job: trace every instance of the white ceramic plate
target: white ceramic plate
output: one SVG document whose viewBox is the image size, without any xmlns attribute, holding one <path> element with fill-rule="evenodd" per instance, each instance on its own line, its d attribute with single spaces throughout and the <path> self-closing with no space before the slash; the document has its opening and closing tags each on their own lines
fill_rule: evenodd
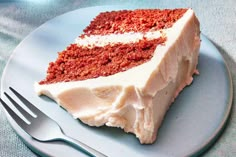
<svg viewBox="0 0 236 157">
<path fill-rule="evenodd" d="M 198 68 L 200 72 L 200 76 L 195 76 L 193 84 L 185 89 L 179 96 L 168 112 L 159 131 L 157 141 L 151 145 L 141 145 L 134 135 L 124 133 L 121 129 L 104 127 L 97 128 L 88 126 L 83 124 L 79 121 L 74 119 L 64 110 L 51 100 L 44 97 L 38 97 L 34 92 L 33 86 L 34 82 L 43 79 L 49 62 L 55 60 L 57 56 L 57 52 L 61 51 L 74 40 L 97 14 L 102 11 L 122 9 L 121 7 L 115 6 L 101 6 L 76 10 L 62 15 L 49 21 L 41 26 L 20 43 L 13 53 L 5 69 L 2 79 L 2 92 L 6 91 L 10 93 L 8 87 L 11 86 L 18 90 L 40 109 L 58 122 L 61 126 L 66 134 L 85 143 L 111 157 L 129 156 L 142 157 L 146 156 L 151 157 L 187 156 L 199 154 L 209 146 L 219 134 L 223 127 L 229 115 L 232 101 L 232 80 L 224 60 L 219 52 L 216 48 L 205 36 L 201 36 L 202 41 L 201 45 Z M 86 156 L 77 150 L 60 142 L 53 142 L 45 143 L 39 142 L 31 138 L 20 128 L 16 124 L 9 116 L 8 118 L 9 122 L 17 133 L 27 145 L 35 152 L 44 156 L 55 156 L 59 157 L 70 156 Z M 2 98 L 7 101 L 2 93 Z"/>
</svg>

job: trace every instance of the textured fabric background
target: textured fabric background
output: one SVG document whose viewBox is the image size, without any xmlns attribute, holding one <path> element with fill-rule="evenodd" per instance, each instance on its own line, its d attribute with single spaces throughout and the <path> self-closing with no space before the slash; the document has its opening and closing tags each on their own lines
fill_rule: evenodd
<svg viewBox="0 0 236 157">
<path fill-rule="evenodd" d="M 197 0 L 193 1 L 189 0 L 154 0 L 138 1 L 116 0 L 102 0 L 98 1 L 88 0 L 69 0 L 65 1 L 61 0 L 13 0 L 9 1 L 5 0 L 0 0 L 0 78 L 6 63 L 15 47 L 31 32 L 46 21 L 54 17 L 69 11 L 85 7 L 100 5 L 122 4 L 135 5 L 140 7 L 163 8 L 192 7 L 196 13 L 201 23 L 201 29 L 202 33 L 209 37 L 219 50 L 225 59 L 232 73 L 234 88 L 236 84 L 236 0 L 207 0 L 209 1 Z M 7 121 L 4 113 L 0 109 L 0 157 L 32 157 L 36 155 L 27 148 L 13 131 Z M 225 130 L 218 140 L 216 142 L 203 156 L 218 157 L 232 157 L 236 156 L 236 111 L 235 104 L 233 104 L 232 112 L 229 121 Z"/>
</svg>

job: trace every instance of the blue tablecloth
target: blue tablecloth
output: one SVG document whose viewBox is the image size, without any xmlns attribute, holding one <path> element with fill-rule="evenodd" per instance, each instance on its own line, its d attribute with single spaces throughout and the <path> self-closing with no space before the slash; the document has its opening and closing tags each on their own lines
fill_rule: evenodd
<svg viewBox="0 0 236 157">
<path fill-rule="evenodd" d="M 190 7 L 194 9 L 201 23 L 201 29 L 202 33 L 209 37 L 212 42 L 216 45 L 225 59 L 231 71 L 234 85 L 236 84 L 235 76 L 236 74 L 236 0 L 213 0 L 203 1 L 197 0 L 193 1 L 189 0 L 160 0 L 136 1 L 116 0 L 101 0 L 97 1 L 89 0 L 66 0 L 68 1 L 58 0 L 0 0 L 0 78 L 1 76 L 5 65 L 15 47 L 31 32 L 46 21 L 66 12 L 85 7 L 100 5 L 110 5 L 119 4 L 134 5 L 138 7 L 165 8 Z M 30 151 L 16 135 L 7 121 L 4 113 L 1 110 L 0 115 L 0 157 L 18 157 L 37 156 L 32 152 Z M 226 128 L 223 133 L 213 146 L 208 151 L 203 154 L 203 156 L 217 157 L 219 156 L 224 157 L 232 157 L 236 156 L 236 109 L 234 103 L 233 105 L 232 112 Z"/>
</svg>

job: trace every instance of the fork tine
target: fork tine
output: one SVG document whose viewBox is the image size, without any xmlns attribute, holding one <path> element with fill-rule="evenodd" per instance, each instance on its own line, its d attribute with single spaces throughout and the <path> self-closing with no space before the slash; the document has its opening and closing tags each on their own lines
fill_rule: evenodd
<svg viewBox="0 0 236 157">
<path fill-rule="evenodd" d="M 14 89 L 11 87 L 8 88 L 21 100 L 23 104 L 29 108 L 36 116 L 40 114 L 45 114 L 43 113 L 30 102 L 20 94 Z"/>
<path fill-rule="evenodd" d="M 0 102 L 1 102 L 3 106 L 11 117 L 12 117 L 19 126 L 23 128 L 27 128 L 28 126 L 28 124 L 19 117 L 6 103 L 0 98 Z"/>
<path fill-rule="evenodd" d="M 32 121 L 34 117 L 30 114 L 24 109 L 15 101 L 5 92 L 4 93 L 6 96 L 12 103 L 20 112 L 27 120 Z"/>
</svg>

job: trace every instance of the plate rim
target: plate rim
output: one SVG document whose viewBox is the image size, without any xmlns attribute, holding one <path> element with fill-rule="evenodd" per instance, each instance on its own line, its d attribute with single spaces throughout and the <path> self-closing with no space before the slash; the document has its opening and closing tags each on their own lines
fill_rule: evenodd
<svg viewBox="0 0 236 157">
<path fill-rule="evenodd" d="M 201 33 L 201 36 L 208 40 L 211 45 L 217 50 L 222 59 L 224 63 L 225 68 L 226 68 L 229 81 L 229 96 L 227 106 L 228 106 L 227 111 L 226 111 L 223 119 L 218 127 L 215 131 L 209 138 L 206 142 L 202 144 L 202 147 L 200 147 L 195 151 L 194 151 L 189 155 L 192 156 L 197 156 L 202 154 L 208 150 L 212 145 L 215 141 L 216 142 L 218 138 L 219 140 L 219 135 L 220 137 L 222 133 L 223 135 L 224 130 L 227 125 L 227 122 L 230 116 L 232 110 L 233 98 L 233 84 L 232 75 L 229 69 L 229 67 L 225 59 L 221 53 L 220 53 L 219 49 L 217 49 L 214 43 L 205 35 Z"/>
</svg>

